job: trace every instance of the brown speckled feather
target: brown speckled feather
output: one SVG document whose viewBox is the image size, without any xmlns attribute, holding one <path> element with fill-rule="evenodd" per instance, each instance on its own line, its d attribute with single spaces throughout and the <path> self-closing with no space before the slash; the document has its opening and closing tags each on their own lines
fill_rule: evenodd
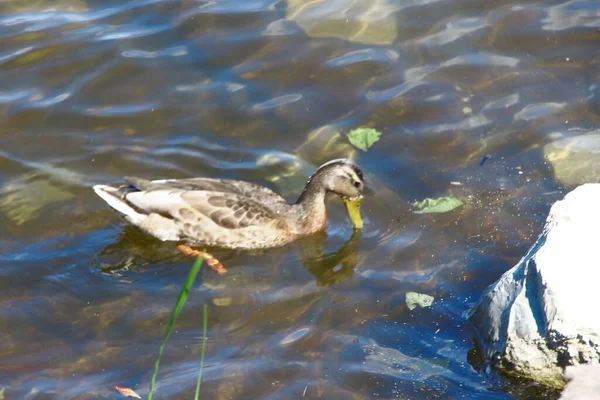
<svg viewBox="0 0 600 400">
<path fill-rule="evenodd" d="M 293 226 L 288 225 L 286 220 L 294 215 L 292 208 L 284 199 L 269 189 L 245 182 L 210 179 L 193 179 L 152 181 L 131 177 L 125 179 L 131 184 L 117 189 L 121 199 L 138 213 L 149 217 L 136 224 L 145 231 L 164 240 L 182 240 L 199 245 L 244 248 L 255 248 L 270 247 L 284 244 L 296 237 Z"/>
<path fill-rule="evenodd" d="M 133 185 L 139 190 L 148 191 L 160 189 L 202 190 L 206 191 L 226 193 L 231 193 L 250 198 L 260 201 L 265 200 L 270 202 L 287 204 L 287 202 L 277 193 L 265 187 L 247 182 L 236 180 L 215 179 L 207 178 L 176 179 L 160 180 L 156 180 L 152 181 L 134 177 L 126 177 L 125 180 Z"/>
<path fill-rule="evenodd" d="M 268 224 L 274 220 L 278 219 L 278 214 L 267 205 L 250 198 L 241 196 L 233 193 L 198 191 L 186 191 L 181 193 L 181 197 L 190 207 L 208 217 L 219 226 L 228 229 L 237 229 L 246 228 L 255 225 L 263 225 Z"/>
</svg>

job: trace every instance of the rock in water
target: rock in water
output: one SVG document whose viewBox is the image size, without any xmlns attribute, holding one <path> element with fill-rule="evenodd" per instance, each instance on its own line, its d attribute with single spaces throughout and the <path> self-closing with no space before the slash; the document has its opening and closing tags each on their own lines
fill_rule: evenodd
<svg viewBox="0 0 600 400">
<path fill-rule="evenodd" d="M 600 381 L 598 378 L 600 375 L 600 365 L 578 365 L 574 366 L 568 367 L 565 375 L 569 382 L 566 387 L 559 400 L 596 400 L 600 399 Z"/>
<path fill-rule="evenodd" d="M 521 261 L 487 289 L 477 305 L 469 312 L 469 319 L 480 334 L 482 350 L 486 360 L 496 362 L 498 367 L 510 373 L 535 380 L 546 385 L 559 388 L 564 386 L 563 370 L 565 366 L 588 363 L 598 363 L 600 358 L 600 315 L 596 308 L 600 303 L 600 184 L 587 184 L 578 187 L 552 206 L 543 231 L 534 245 Z"/>
<path fill-rule="evenodd" d="M 294 21 L 311 37 L 334 37 L 357 43 L 380 45 L 389 45 L 393 43 L 399 33 L 396 23 L 396 13 L 402 8 L 402 4 L 392 0 L 364 1 L 356 0 L 287 0 L 286 19 Z"/>
<path fill-rule="evenodd" d="M 563 185 L 578 185 L 586 183 L 596 183 L 600 182 L 600 130 L 590 133 L 564 138 L 545 145 L 543 150 L 545 159 L 552 165 L 556 179 Z"/>
</svg>

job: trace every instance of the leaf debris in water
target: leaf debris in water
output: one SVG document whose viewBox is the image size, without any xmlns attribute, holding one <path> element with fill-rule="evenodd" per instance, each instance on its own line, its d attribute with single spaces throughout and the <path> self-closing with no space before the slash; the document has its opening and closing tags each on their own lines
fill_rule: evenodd
<svg viewBox="0 0 600 400">
<path fill-rule="evenodd" d="M 222 297 L 220 298 L 214 298 L 213 300 L 213 304 L 220 307 L 226 307 L 231 305 L 233 301 L 232 297 Z"/>
<path fill-rule="evenodd" d="M 357 128 L 347 133 L 347 137 L 352 145 L 361 150 L 366 151 L 376 142 L 380 139 L 382 133 L 372 128 Z"/>
<path fill-rule="evenodd" d="M 437 199 L 427 198 L 419 202 L 415 202 L 411 205 L 416 209 L 412 212 L 416 214 L 441 213 L 451 211 L 463 205 L 463 202 L 456 198 L 452 197 L 442 197 Z"/>
<path fill-rule="evenodd" d="M 428 295 L 415 292 L 407 292 L 405 296 L 405 301 L 408 308 L 412 310 L 418 307 L 422 307 L 423 308 L 431 306 L 434 300 L 434 297 Z"/>
<path fill-rule="evenodd" d="M 122 395 L 127 397 L 131 397 L 139 399 L 143 398 L 142 397 L 138 395 L 135 391 L 129 388 L 123 388 L 118 386 L 114 386 L 115 390 Z"/>
<path fill-rule="evenodd" d="M 485 155 L 482 159 L 479 165 L 480 167 L 483 166 L 488 159 L 492 158 L 492 156 L 488 154 L 489 155 Z"/>
</svg>

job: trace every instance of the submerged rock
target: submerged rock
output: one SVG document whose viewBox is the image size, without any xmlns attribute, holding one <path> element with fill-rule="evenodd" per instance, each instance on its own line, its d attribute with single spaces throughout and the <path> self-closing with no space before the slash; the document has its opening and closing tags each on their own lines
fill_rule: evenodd
<svg viewBox="0 0 600 400">
<path fill-rule="evenodd" d="M 479 333 L 483 354 L 488 362 L 494 361 L 498 367 L 508 373 L 532 379 L 548 386 L 562 388 L 565 383 L 563 368 L 570 365 L 600 362 L 600 314 L 595 311 L 600 302 L 598 286 L 600 281 L 599 233 L 600 229 L 600 184 L 587 184 L 577 188 L 553 205 L 541 235 L 525 257 L 489 288 L 469 314 L 469 318 Z"/>
<path fill-rule="evenodd" d="M 266 179 L 276 185 L 279 191 L 284 197 L 294 193 L 298 193 L 305 185 L 308 178 L 314 173 L 315 167 L 333 159 L 340 158 L 356 159 L 356 151 L 348 141 L 346 137 L 340 133 L 341 130 L 332 125 L 325 125 L 308 133 L 304 142 L 292 154 L 274 151 L 266 153 L 258 157 L 256 165 L 267 169 L 272 168 L 276 173 L 268 175 Z"/>
<path fill-rule="evenodd" d="M 21 225 L 37 218 L 46 205 L 71 199 L 75 195 L 60 187 L 60 180 L 56 180 L 52 181 L 41 173 L 37 172 L 30 172 L 22 175 L 5 183 L 0 189 L 0 211 L 4 212 L 14 225 Z"/>
<path fill-rule="evenodd" d="M 549 161 L 553 168 L 557 181 L 564 185 L 574 185 L 588 183 L 596 183 L 600 182 L 600 131 L 596 131 L 595 133 L 579 135 L 565 138 L 552 142 L 546 145 L 543 150 L 545 159 Z"/>
<path fill-rule="evenodd" d="M 341 133 L 342 129 L 335 125 L 324 125 L 308 133 L 307 137 L 302 145 L 296 149 L 296 154 L 316 165 L 319 165 L 332 159 L 343 158 L 356 159 L 356 151 L 349 142 L 346 136 Z"/>
<path fill-rule="evenodd" d="M 36 12 L 46 12 L 50 11 L 55 12 L 73 12 L 80 13 L 90 11 L 86 0 L 58 0 L 50 2 L 43 0 L 22 0 L 17 2 L 3 2 L 0 5 L 0 11 L 3 15 L 15 13 Z"/>
<path fill-rule="evenodd" d="M 311 37 L 334 37 L 358 43 L 381 45 L 390 44 L 395 40 L 398 34 L 395 13 L 399 7 L 393 0 L 374 1 L 344 0 L 317 0 L 309 2 L 302 0 L 288 0 L 286 15 L 286 19 L 294 21 Z"/>
</svg>

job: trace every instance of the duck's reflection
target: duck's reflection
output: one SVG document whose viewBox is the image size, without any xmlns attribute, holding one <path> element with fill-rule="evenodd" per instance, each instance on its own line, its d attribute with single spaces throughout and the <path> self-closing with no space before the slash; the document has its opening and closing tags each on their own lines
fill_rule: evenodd
<svg viewBox="0 0 600 400">
<path fill-rule="evenodd" d="M 316 278 L 316 285 L 328 287 L 343 281 L 352 276 L 359 259 L 358 246 L 359 231 L 355 230 L 351 238 L 340 248 L 332 252 L 326 253 L 323 247 L 323 240 L 326 235 L 325 233 L 312 237 L 303 243 L 303 254 L 302 258 L 304 265 Z"/>
<path fill-rule="evenodd" d="M 120 235 L 118 241 L 109 244 L 98 254 L 92 259 L 92 266 L 98 269 L 101 273 L 118 276 L 127 271 L 141 272 L 146 266 L 162 262 L 177 257 L 181 254 L 176 248 L 174 242 L 163 242 L 144 233 L 137 228 L 132 226 L 126 225 Z"/>
<path fill-rule="evenodd" d="M 146 266 L 176 259 L 184 256 L 177 250 L 174 242 L 163 242 L 148 236 L 133 226 L 125 226 L 120 236 L 119 240 L 106 246 L 92 261 L 92 265 L 104 274 L 115 275 L 119 276 L 128 271 L 141 272 Z M 322 232 L 298 241 L 298 257 L 308 271 L 316 277 L 316 286 L 328 287 L 340 282 L 352 276 L 359 257 L 358 251 L 359 231 L 355 231 L 349 240 L 345 242 L 341 248 L 328 252 L 324 250 L 324 243 L 327 237 L 326 233 Z M 244 253 L 240 251 L 220 251 L 216 249 L 206 249 L 210 251 L 216 251 L 213 254 L 221 259 L 224 263 Z M 248 255 L 257 256 L 265 253 L 270 250 L 247 251 Z"/>
</svg>

